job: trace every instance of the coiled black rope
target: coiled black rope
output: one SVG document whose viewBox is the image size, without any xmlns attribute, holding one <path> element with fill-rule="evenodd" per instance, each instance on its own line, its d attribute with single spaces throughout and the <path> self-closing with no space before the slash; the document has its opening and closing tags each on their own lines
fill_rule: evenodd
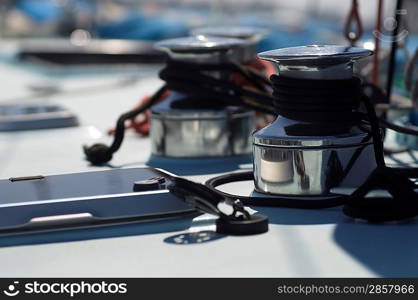
<svg viewBox="0 0 418 300">
<path fill-rule="evenodd" d="M 89 147 L 85 146 L 83 147 L 87 160 L 94 165 L 102 165 L 107 163 L 112 159 L 113 155 L 120 147 L 124 139 L 125 127 L 125 121 L 133 119 L 143 112 L 150 108 L 160 100 L 162 95 L 168 90 L 179 92 L 191 96 L 186 100 L 192 100 L 195 105 L 206 108 L 212 107 L 217 108 L 229 106 L 240 106 L 245 107 L 266 113 L 274 114 L 274 109 L 272 105 L 272 97 L 267 93 L 268 81 L 264 76 L 247 67 L 243 67 L 233 63 L 211 64 L 180 62 L 172 60 L 168 60 L 164 69 L 160 71 L 160 78 L 166 82 L 148 101 L 137 108 L 123 114 L 118 118 L 113 142 L 110 147 L 104 144 L 95 144 Z M 230 79 L 235 74 L 242 76 L 252 87 L 252 89 L 245 88 Z"/>
<path fill-rule="evenodd" d="M 358 123 L 361 119 L 361 115 L 356 111 L 360 106 L 361 84 L 360 79 L 356 78 L 337 80 L 296 79 L 283 76 L 274 75 L 270 77 L 274 91 L 273 94 L 273 103 L 278 114 L 287 118 L 300 121 L 315 123 L 340 123 L 349 124 Z"/>
<path fill-rule="evenodd" d="M 270 78 L 273 90 L 273 104 L 278 115 L 290 119 L 305 122 L 303 123 L 286 127 L 287 134 L 294 136 L 298 136 L 333 135 L 345 132 L 354 125 L 359 125 L 364 116 L 358 110 L 360 103 L 361 88 L 362 88 L 360 79 L 356 78 L 328 81 L 330 80 L 296 79 L 283 76 L 272 75 Z"/>
<path fill-rule="evenodd" d="M 354 78 L 346 81 L 326 80 L 301 81 L 301 85 L 298 83 L 300 79 L 272 76 L 275 97 L 274 103 L 279 113 L 289 118 L 304 121 L 306 116 L 310 122 L 326 123 L 341 122 L 328 114 L 339 114 L 343 121 L 350 123 L 362 116 L 362 120 L 369 124 L 374 147 L 375 157 L 377 167 L 367 179 L 364 184 L 359 187 L 350 195 L 332 195 L 321 200 L 307 200 L 284 196 L 266 197 L 249 197 L 233 195 L 219 191 L 216 187 L 228 183 L 253 179 L 253 172 L 242 172 L 223 175 L 207 180 L 206 185 L 213 191 L 231 200 L 238 199 L 247 205 L 311 209 L 326 208 L 343 205 L 343 212 L 350 217 L 363 219 L 373 222 L 395 221 L 418 216 L 418 195 L 413 189 L 417 187 L 408 177 L 417 178 L 418 170 L 411 168 L 404 169 L 400 168 L 390 168 L 386 166 L 384 159 L 383 141 L 379 124 L 379 120 L 374 109 L 374 105 L 367 96 L 361 93 L 359 78 Z M 368 193 L 376 189 L 385 189 L 392 197 L 367 197 Z M 339 93 L 345 101 L 344 109 L 339 109 L 336 104 L 332 103 L 331 99 L 338 103 L 337 95 L 334 91 L 335 85 L 339 87 Z M 366 113 L 361 113 L 358 109 L 360 102 L 365 107 Z M 327 114 L 320 112 L 327 104 L 330 106 Z M 353 96 L 353 101 L 344 95 Z M 321 92 L 326 99 L 322 100 Z M 353 118 L 350 118 L 349 114 L 353 114 Z"/>
<path fill-rule="evenodd" d="M 181 62 L 173 60 L 169 60 L 164 68 L 160 73 L 160 78 L 166 82 L 168 89 L 188 95 L 197 96 L 198 101 L 211 101 L 217 106 L 220 104 L 224 106 L 234 105 L 235 106 L 242 106 L 266 113 L 275 114 L 274 109 L 272 106 L 272 97 L 266 91 L 266 78 L 252 70 L 232 63 L 214 64 L 209 64 Z M 256 91 L 245 88 L 230 79 L 232 74 L 239 74 L 256 89 Z"/>
<path fill-rule="evenodd" d="M 84 152 L 88 161 L 90 161 L 94 165 L 100 165 L 104 164 L 108 162 L 112 159 L 113 155 L 120 147 L 122 143 L 124 138 L 125 128 L 125 122 L 136 117 L 141 113 L 152 107 L 161 97 L 167 89 L 166 85 L 164 85 L 145 103 L 134 109 L 128 112 L 123 114 L 119 117 L 117 121 L 115 130 L 114 139 L 110 147 L 104 144 L 95 144 L 89 147 L 85 145 L 83 147 Z"/>
</svg>

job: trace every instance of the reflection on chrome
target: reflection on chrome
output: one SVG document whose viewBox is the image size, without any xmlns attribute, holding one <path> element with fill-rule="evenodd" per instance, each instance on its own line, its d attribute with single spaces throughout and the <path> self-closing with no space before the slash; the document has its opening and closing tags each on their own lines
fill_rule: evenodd
<svg viewBox="0 0 418 300">
<path fill-rule="evenodd" d="M 260 175 L 262 180 L 267 182 L 278 183 L 292 182 L 294 173 L 293 166 L 293 158 L 292 151 L 284 150 L 285 151 L 279 150 L 277 151 L 265 151 L 261 157 L 260 166 Z"/>
<path fill-rule="evenodd" d="M 232 107 L 221 110 L 211 110 L 201 111 L 195 110 L 185 111 L 168 110 L 161 107 L 157 106 L 152 109 L 151 126 L 151 145 L 153 155 L 167 157 L 216 157 L 225 156 L 242 155 L 251 153 L 251 133 L 254 127 L 254 112 Z"/>
<path fill-rule="evenodd" d="M 272 147 L 267 147 L 258 145 L 254 145 L 254 172 L 255 188 L 257 192 L 272 194 L 291 195 L 327 195 L 333 187 L 352 187 L 357 186 L 363 182 L 374 168 L 373 149 L 371 144 L 348 147 L 336 148 L 327 148 L 295 149 Z"/>
</svg>

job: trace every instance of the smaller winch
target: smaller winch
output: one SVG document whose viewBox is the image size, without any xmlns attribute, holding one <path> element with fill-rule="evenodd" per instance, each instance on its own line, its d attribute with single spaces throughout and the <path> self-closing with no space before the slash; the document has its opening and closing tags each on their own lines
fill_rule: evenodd
<svg viewBox="0 0 418 300">
<path fill-rule="evenodd" d="M 168 58 L 166 64 L 159 74 L 164 83 L 153 95 L 144 99 L 139 106 L 123 114 L 118 118 L 114 132 L 114 139 L 111 145 L 99 144 L 83 147 L 88 160 L 95 165 L 101 165 L 110 161 L 115 153 L 122 146 L 127 121 L 133 122 L 139 114 L 151 112 L 151 152 L 154 157 L 181 157 L 185 158 L 202 157 L 228 157 L 235 156 L 245 158 L 251 153 L 251 135 L 254 129 L 255 112 L 274 115 L 274 110 L 271 104 L 270 84 L 264 74 L 245 64 L 241 54 L 242 48 L 247 44 L 244 40 L 228 38 L 196 36 L 162 41 L 156 44 L 157 48 L 168 53 Z"/>
<path fill-rule="evenodd" d="M 238 53 L 245 42 L 237 39 L 196 36 L 168 40 L 157 43 L 156 47 L 167 52 L 169 56 L 166 68 L 160 73 L 160 77 L 167 82 L 167 87 L 171 92 L 165 100 L 151 109 L 151 133 L 152 155 L 167 157 L 211 157 L 228 156 L 249 154 L 251 150 L 251 134 L 254 129 L 254 111 L 241 107 L 233 101 L 234 94 L 231 90 L 231 100 L 229 104 L 228 93 L 228 86 L 213 86 L 213 92 L 217 93 L 217 89 L 223 89 L 226 96 L 221 100 L 217 94 L 211 94 L 211 82 L 222 80 L 226 82 L 232 80 L 230 67 L 234 64 L 238 65 L 243 62 Z M 208 88 L 208 90 L 201 89 L 202 85 Z"/>
</svg>

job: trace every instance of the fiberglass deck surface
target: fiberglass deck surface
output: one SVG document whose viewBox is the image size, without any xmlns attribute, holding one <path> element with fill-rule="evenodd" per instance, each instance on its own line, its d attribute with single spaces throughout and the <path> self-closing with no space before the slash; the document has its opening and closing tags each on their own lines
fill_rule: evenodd
<svg viewBox="0 0 418 300">
<path fill-rule="evenodd" d="M 200 239 L 197 232 L 214 230 L 212 217 L 204 215 L 192 220 L 177 220 L 102 230 L 100 238 L 89 239 L 89 232 L 57 233 L 49 237 L 29 237 L 25 240 L 11 238 L 0 247 L 0 277 L 43 277 L 124 276 L 183 277 L 187 276 L 304 277 L 418 276 L 418 222 L 388 225 L 373 225 L 355 222 L 343 216 L 340 208 L 324 210 L 299 210 L 275 208 L 254 208 L 270 217 L 270 231 L 265 234 L 243 237 L 202 235 Z M 83 158 L 81 145 L 100 141 L 111 142 L 105 133 L 114 123 L 118 115 L 135 105 L 142 96 L 151 93 L 161 84 L 153 71 L 151 77 L 145 76 L 125 84 L 114 84 L 128 77 L 123 72 L 68 76 L 53 76 L 20 66 L 0 62 L 0 101 L 14 101 L 27 98 L 32 101 L 30 86 L 54 83 L 72 92 L 37 99 L 62 104 L 78 115 L 80 127 L 12 133 L 0 133 L 0 178 L 41 174 L 47 175 L 105 169 L 90 166 Z M 146 165 L 150 152 L 149 140 L 129 133 L 121 150 L 116 154 L 111 164 L 115 167 L 138 167 Z M 204 180 L 218 172 L 211 162 L 211 174 L 205 174 L 205 166 L 192 162 L 189 167 L 201 172 L 192 172 L 194 180 Z M 249 193 L 252 187 L 250 181 L 226 187 L 231 192 Z M 248 168 L 248 165 L 234 162 L 225 169 L 225 162 L 219 162 L 219 172 L 239 168 Z M 413 154 L 396 155 L 398 161 L 413 164 L 416 160 Z M 81 88 L 94 87 L 85 92 Z M 180 160 L 178 168 L 185 168 Z"/>
</svg>

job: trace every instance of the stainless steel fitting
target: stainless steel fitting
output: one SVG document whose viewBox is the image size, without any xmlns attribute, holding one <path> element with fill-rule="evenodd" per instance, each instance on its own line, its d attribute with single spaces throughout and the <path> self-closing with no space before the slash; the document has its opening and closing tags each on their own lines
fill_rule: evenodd
<svg viewBox="0 0 418 300">
<path fill-rule="evenodd" d="M 217 26 L 213 27 L 206 27 L 198 28 L 192 31 L 192 35 L 196 36 L 207 37 L 213 37 L 234 38 L 239 39 L 244 41 L 243 45 L 234 51 L 236 57 L 240 57 L 241 60 L 245 63 L 252 61 L 256 56 L 256 45 L 262 38 L 268 34 L 268 30 L 263 28 L 258 27 L 236 26 Z"/>
<path fill-rule="evenodd" d="M 302 122 L 279 116 L 273 123 L 254 133 L 253 140 L 255 191 L 263 193 L 279 195 L 304 196 L 327 196 L 333 188 L 340 187 L 355 188 L 363 183 L 375 167 L 374 151 L 371 138 L 365 130 L 357 126 L 353 126 L 345 131 L 332 136 L 319 133 L 314 136 L 293 136 L 289 131 L 290 126 L 303 124 L 307 126 L 309 122 Z M 259 53 L 260 58 L 275 63 L 280 76 L 285 76 L 294 78 L 317 79 L 325 80 L 332 79 L 347 79 L 353 77 L 353 64 L 355 60 L 371 55 L 371 51 L 365 49 L 339 46 L 325 46 L 314 45 L 309 46 L 286 48 Z"/>
<path fill-rule="evenodd" d="M 223 109 L 181 109 L 173 107 L 173 103 L 187 96 L 177 92 L 171 92 L 168 98 L 151 109 L 151 147 L 153 155 L 167 157 L 218 157 L 251 154 L 251 135 L 254 129 L 254 112 L 242 108 L 229 106 Z M 157 48 L 167 52 L 172 60 L 199 63 L 221 64 L 231 62 L 242 63 L 241 58 L 236 56 L 235 50 L 245 44 L 242 40 L 226 38 L 195 36 L 162 41 L 156 44 Z M 222 78 L 223 72 L 211 72 L 211 75 L 217 78 Z"/>
</svg>

